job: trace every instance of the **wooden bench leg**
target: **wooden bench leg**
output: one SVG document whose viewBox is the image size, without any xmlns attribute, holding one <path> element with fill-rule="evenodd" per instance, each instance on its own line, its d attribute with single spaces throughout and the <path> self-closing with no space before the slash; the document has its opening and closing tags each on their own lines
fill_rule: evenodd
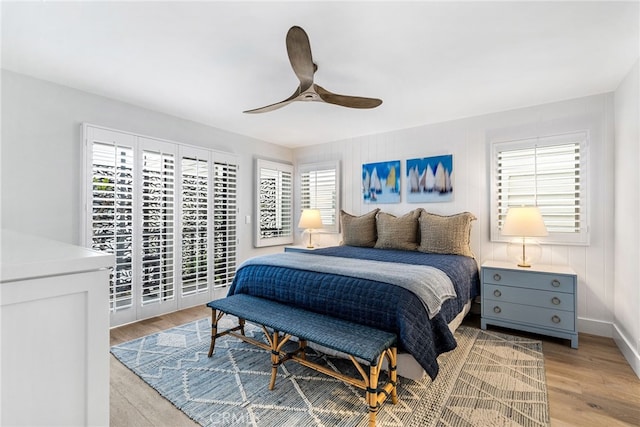
<svg viewBox="0 0 640 427">
<path fill-rule="evenodd" d="M 271 355 L 272 369 L 271 377 L 269 385 L 269 390 L 274 390 L 277 374 L 277 370 L 279 365 L 290 358 L 292 356 L 286 355 L 281 355 L 282 348 L 290 339 L 292 335 L 286 334 L 280 335 L 279 331 L 273 331 L 273 333 L 269 333 L 268 329 L 263 325 L 262 328 L 266 338 L 269 343 L 270 351 Z"/>
<path fill-rule="evenodd" d="M 378 400 L 378 386 L 379 370 L 377 365 L 370 365 L 369 381 L 369 385 L 366 391 L 366 400 L 368 404 L 369 416 L 369 427 L 376 427 L 376 418 L 379 407 Z"/>
<path fill-rule="evenodd" d="M 377 414 L 382 403 L 390 396 L 393 404 L 398 403 L 397 392 L 397 347 L 391 347 L 383 352 L 379 358 L 378 364 L 370 366 L 368 380 L 368 384 L 366 390 L 366 401 L 368 405 L 369 417 L 369 427 L 375 427 Z M 387 383 L 383 386 L 379 387 L 380 366 L 385 356 L 388 360 L 389 371 Z M 358 370 L 363 373 L 360 367 Z M 355 364 L 355 359 L 351 357 Z"/>
<path fill-rule="evenodd" d="M 398 400 L 397 393 L 397 347 L 393 347 L 388 350 L 389 356 L 389 380 L 393 387 L 391 391 L 391 398 L 393 404 L 397 404 Z"/>
<path fill-rule="evenodd" d="M 217 324 L 221 317 L 224 313 L 222 313 L 219 317 L 216 309 L 212 309 L 212 320 L 211 341 L 210 346 L 208 354 L 208 357 L 212 357 L 215 345 L 215 341 L 217 336 Z"/>
<path fill-rule="evenodd" d="M 232 333 L 237 330 L 241 331 L 242 336 L 245 336 L 245 319 L 239 318 L 239 325 L 230 329 L 218 333 L 218 329 L 217 326 L 220 320 L 225 314 L 224 312 L 212 308 L 212 317 L 211 342 L 208 354 L 208 357 L 212 357 L 214 351 L 216 339 L 225 335 Z"/>
<path fill-rule="evenodd" d="M 245 319 L 241 318 L 238 318 L 239 322 L 240 331 L 243 336 L 245 336 Z"/>
<path fill-rule="evenodd" d="M 298 354 L 301 359 L 306 360 L 306 352 L 305 350 L 307 346 L 307 341 L 305 340 L 299 340 L 299 347 L 296 353 Z"/>
<path fill-rule="evenodd" d="M 272 370 L 271 377 L 269 385 L 269 390 L 274 390 L 275 384 L 277 374 L 277 370 L 280 363 L 280 358 L 279 354 L 277 350 L 280 336 L 278 331 L 274 331 L 271 343 L 271 354 Z"/>
</svg>

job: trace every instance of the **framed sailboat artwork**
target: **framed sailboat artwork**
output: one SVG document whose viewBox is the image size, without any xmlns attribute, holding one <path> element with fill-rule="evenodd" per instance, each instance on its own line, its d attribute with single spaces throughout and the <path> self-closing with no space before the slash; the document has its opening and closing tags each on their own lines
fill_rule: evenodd
<svg viewBox="0 0 640 427">
<path fill-rule="evenodd" d="M 410 159 L 406 160 L 406 169 L 407 202 L 414 203 L 437 202 L 448 202 L 453 200 L 453 155 L 442 155 L 423 158 Z"/>
<path fill-rule="evenodd" d="M 400 187 L 401 173 L 400 169 L 401 165 L 400 160 L 391 161 L 365 164 L 362 165 L 362 191 L 364 203 L 400 203 L 401 185 Z"/>
</svg>

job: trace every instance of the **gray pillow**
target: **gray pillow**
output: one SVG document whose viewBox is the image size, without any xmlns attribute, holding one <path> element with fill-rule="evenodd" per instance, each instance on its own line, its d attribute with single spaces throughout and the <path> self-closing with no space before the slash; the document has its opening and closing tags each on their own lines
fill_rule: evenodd
<svg viewBox="0 0 640 427">
<path fill-rule="evenodd" d="M 341 210 L 341 216 L 342 232 L 343 236 L 342 245 L 365 247 L 374 247 L 377 239 L 376 226 L 376 215 L 380 209 L 377 208 L 366 214 L 359 216 L 352 215 Z"/>
<path fill-rule="evenodd" d="M 396 217 L 390 214 L 382 212 L 378 213 L 376 220 L 378 239 L 374 248 L 387 249 L 416 250 L 419 242 L 418 235 L 418 218 L 422 209 L 416 209 L 400 217 Z"/>
<path fill-rule="evenodd" d="M 418 250 L 422 252 L 433 253 L 462 255 L 474 257 L 470 247 L 470 241 L 471 221 L 476 220 L 476 218 L 472 213 L 466 212 L 449 216 L 445 216 L 429 213 L 423 210 L 419 217 L 420 237 L 420 243 Z"/>
</svg>

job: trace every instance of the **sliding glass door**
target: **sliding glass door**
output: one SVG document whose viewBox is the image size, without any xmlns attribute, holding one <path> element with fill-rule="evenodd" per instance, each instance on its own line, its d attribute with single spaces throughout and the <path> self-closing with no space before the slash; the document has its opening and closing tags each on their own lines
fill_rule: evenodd
<svg viewBox="0 0 640 427">
<path fill-rule="evenodd" d="M 84 240 L 89 247 L 115 254 L 116 262 L 111 275 L 109 307 L 113 326 L 203 303 L 213 298 L 214 291 L 231 283 L 236 268 L 237 164 L 235 156 L 172 142 L 163 141 L 90 125 L 83 125 L 85 162 L 83 183 L 85 206 L 83 226 Z"/>
</svg>

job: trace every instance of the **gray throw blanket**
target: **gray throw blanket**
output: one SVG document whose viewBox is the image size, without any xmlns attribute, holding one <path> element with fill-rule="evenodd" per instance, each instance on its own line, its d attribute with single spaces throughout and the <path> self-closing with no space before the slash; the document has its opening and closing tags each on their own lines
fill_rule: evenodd
<svg viewBox="0 0 640 427">
<path fill-rule="evenodd" d="M 436 268 L 428 266 L 364 260 L 352 258 L 339 258 L 329 256 L 313 255 L 302 253 L 287 252 L 255 257 L 247 260 L 240 265 L 239 269 L 248 265 L 265 265 L 334 274 L 365 279 L 392 284 L 406 289 L 417 295 L 424 305 L 430 319 L 434 317 L 440 310 L 443 302 L 457 296 L 454 287 L 449 277 L 442 271 Z"/>
</svg>

